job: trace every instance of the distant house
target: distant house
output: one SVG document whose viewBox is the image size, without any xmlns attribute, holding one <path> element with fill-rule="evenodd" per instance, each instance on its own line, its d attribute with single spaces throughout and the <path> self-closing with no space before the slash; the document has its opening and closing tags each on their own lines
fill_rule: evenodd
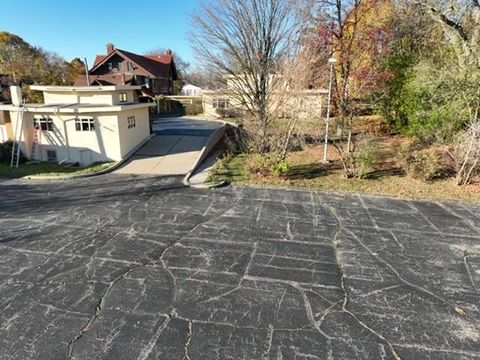
<svg viewBox="0 0 480 360">
<path fill-rule="evenodd" d="M 119 86 L 91 86 L 87 87 L 63 86 L 30 86 L 31 90 L 43 91 L 44 104 L 25 104 L 22 131 L 20 143 L 20 149 L 30 160 L 79 163 L 83 167 L 95 162 L 119 161 L 131 152 L 150 136 L 150 127 L 148 107 L 154 103 L 140 103 L 135 101 L 135 91 L 141 90 L 141 86 Z M 0 110 L 8 111 L 12 124 L 13 130 L 17 128 L 19 105 L 22 99 L 20 87 L 12 87 L 12 105 L 0 105 Z M 19 139 L 21 134 L 17 133 L 14 138 Z"/>
<path fill-rule="evenodd" d="M 200 87 L 190 84 L 185 84 L 182 88 L 180 94 L 180 95 L 187 96 L 202 96 L 202 90 Z"/>
<path fill-rule="evenodd" d="M 93 66 L 89 71 L 88 81 L 86 75 L 80 76 L 75 80 L 75 86 L 82 86 L 91 85 L 100 86 L 123 85 L 136 85 L 142 87 L 138 93 L 140 101 L 145 101 L 158 95 L 169 95 L 173 93 L 173 82 L 178 79 L 178 76 L 173 56 L 171 50 L 164 54 L 143 56 L 120 49 L 116 49 L 112 43 L 107 44 L 107 55 L 97 55 Z"/>
<path fill-rule="evenodd" d="M 225 87 L 220 89 L 212 90 L 203 90 L 202 95 L 203 109 L 204 113 L 207 117 L 218 118 L 237 114 L 253 107 L 252 104 L 244 103 L 254 96 L 248 96 L 251 87 L 232 76 L 224 76 Z M 307 89 L 294 91 L 286 90 L 276 91 L 272 88 L 270 99 L 270 105 L 272 109 L 275 109 L 280 116 L 286 116 L 291 109 L 296 109 L 298 116 L 303 117 L 310 117 L 313 109 L 320 115 L 325 104 L 328 91 L 324 89 Z M 244 81 L 251 81 L 247 75 Z M 273 80 L 273 74 L 269 77 Z"/>
</svg>

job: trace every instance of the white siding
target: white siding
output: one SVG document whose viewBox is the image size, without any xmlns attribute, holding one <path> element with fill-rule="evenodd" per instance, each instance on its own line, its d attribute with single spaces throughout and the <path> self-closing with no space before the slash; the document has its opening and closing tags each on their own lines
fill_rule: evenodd
<svg viewBox="0 0 480 360">
<path fill-rule="evenodd" d="M 118 123 L 121 148 L 121 155 L 122 157 L 126 155 L 140 143 L 150 135 L 150 129 L 148 108 L 140 108 L 142 109 L 137 109 L 126 111 L 119 113 Z M 128 128 L 128 123 L 127 118 L 130 116 L 135 116 L 135 122 L 136 126 L 133 128 Z"/>
</svg>

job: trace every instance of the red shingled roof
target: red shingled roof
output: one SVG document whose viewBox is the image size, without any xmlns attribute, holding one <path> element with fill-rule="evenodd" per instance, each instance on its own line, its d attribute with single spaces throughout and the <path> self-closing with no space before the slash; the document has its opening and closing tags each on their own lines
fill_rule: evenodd
<svg viewBox="0 0 480 360">
<path fill-rule="evenodd" d="M 77 86 L 85 86 L 94 84 L 105 85 L 133 85 L 133 75 L 113 74 L 106 75 L 89 75 L 90 80 L 90 84 L 87 84 L 86 75 L 81 75 L 76 78 L 74 85 Z"/>
<path fill-rule="evenodd" d="M 134 63 L 142 68 L 149 73 L 154 77 L 163 78 L 169 78 L 170 69 L 173 65 L 173 55 L 152 55 L 144 56 L 133 53 L 120 49 L 116 49 L 107 55 L 97 55 L 94 65 L 90 71 L 94 70 L 96 68 L 105 62 L 109 58 L 116 54 L 128 59 Z"/>
<path fill-rule="evenodd" d="M 144 56 L 150 59 L 153 60 L 154 60 L 163 64 L 171 64 L 173 59 L 173 56 L 169 54 L 165 54 L 163 55 L 148 55 Z"/>
<path fill-rule="evenodd" d="M 96 67 L 96 65 L 103 61 L 107 56 L 108 55 L 96 55 L 95 61 L 93 65 L 93 67 Z"/>
</svg>

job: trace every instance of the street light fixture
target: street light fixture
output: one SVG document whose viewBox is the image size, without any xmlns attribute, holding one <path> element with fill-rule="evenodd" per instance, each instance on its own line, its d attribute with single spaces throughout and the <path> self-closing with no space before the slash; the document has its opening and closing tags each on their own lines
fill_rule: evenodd
<svg viewBox="0 0 480 360">
<path fill-rule="evenodd" d="M 328 63 L 330 66 L 330 72 L 329 85 L 328 94 L 327 115 L 326 120 L 325 137 L 324 152 L 323 163 L 329 163 L 328 156 L 328 140 L 329 126 L 331 107 L 332 90 L 333 80 L 333 74 L 334 66 L 337 62 L 338 61 L 334 58 L 332 57 L 328 59 Z"/>
</svg>

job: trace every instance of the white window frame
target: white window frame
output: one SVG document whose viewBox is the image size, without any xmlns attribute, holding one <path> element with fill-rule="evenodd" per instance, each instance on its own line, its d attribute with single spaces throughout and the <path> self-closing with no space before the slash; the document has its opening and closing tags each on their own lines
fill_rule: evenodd
<svg viewBox="0 0 480 360">
<path fill-rule="evenodd" d="M 33 126 L 38 129 L 42 131 L 54 131 L 54 126 L 52 118 L 51 118 L 47 116 L 35 116 L 33 119 Z"/>
<path fill-rule="evenodd" d="M 123 92 L 121 93 L 119 93 L 119 100 L 122 104 L 123 103 L 128 101 L 127 93 Z"/>
<path fill-rule="evenodd" d="M 94 118 L 90 117 L 77 117 L 75 120 L 75 130 L 78 132 L 84 132 L 95 131 L 95 124 L 96 122 Z"/>
<path fill-rule="evenodd" d="M 228 109 L 230 106 L 230 100 L 227 98 L 214 98 L 212 104 L 214 109 Z"/>
</svg>

